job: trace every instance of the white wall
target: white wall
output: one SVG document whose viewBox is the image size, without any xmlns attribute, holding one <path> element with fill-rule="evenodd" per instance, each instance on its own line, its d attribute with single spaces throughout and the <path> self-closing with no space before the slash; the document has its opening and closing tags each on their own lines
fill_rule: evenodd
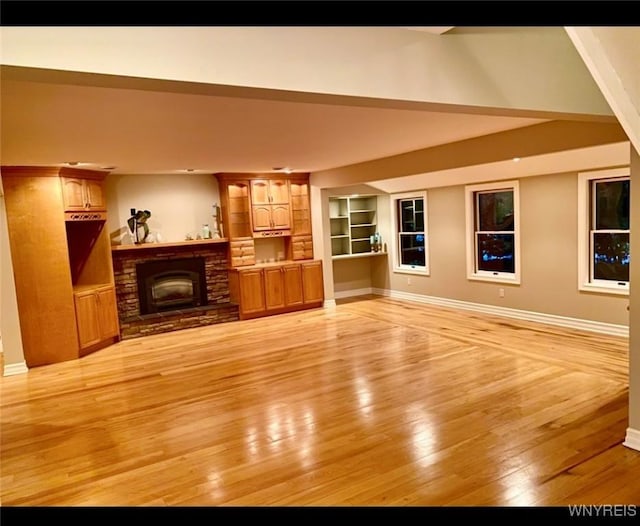
<svg viewBox="0 0 640 526">
<path fill-rule="evenodd" d="M 127 225 L 131 208 L 149 210 L 152 214 L 147 223 L 152 233 L 159 232 L 163 242 L 184 241 L 187 233 L 196 234 L 201 233 L 202 225 L 206 223 L 213 228 L 213 205 L 219 203 L 218 180 L 211 174 L 157 175 L 113 175 L 107 176 L 105 184 L 108 214 L 108 227 L 113 243 L 130 244 Z"/>
</svg>

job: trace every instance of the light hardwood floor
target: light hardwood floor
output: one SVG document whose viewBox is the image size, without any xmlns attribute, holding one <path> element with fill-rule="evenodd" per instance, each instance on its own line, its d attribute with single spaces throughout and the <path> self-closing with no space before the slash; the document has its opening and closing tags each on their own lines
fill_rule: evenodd
<svg viewBox="0 0 640 526">
<path fill-rule="evenodd" d="M 125 341 L 78 360 L 32 369 L 26 374 L 1 379 L 1 503 L 7 505 L 495 505 L 640 504 L 640 453 L 622 446 L 627 424 L 628 340 L 377 297 L 340 301 L 336 309 L 320 309 L 182 331 Z"/>
</svg>

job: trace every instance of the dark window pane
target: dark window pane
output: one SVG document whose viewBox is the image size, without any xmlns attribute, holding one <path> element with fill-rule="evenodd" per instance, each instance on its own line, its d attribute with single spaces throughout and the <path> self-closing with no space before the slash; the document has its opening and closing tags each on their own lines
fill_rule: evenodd
<svg viewBox="0 0 640 526">
<path fill-rule="evenodd" d="M 412 200 L 399 201 L 401 220 L 401 232 L 416 232 L 416 227 L 414 215 L 414 204 Z"/>
<path fill-rule="evenodd" d="M 420 234 L 412 235 L 408 235 L 400 234 L 400 261 L 402 265 L 425 266 L 425 240 L 424 235 Z"/>
<path fill-rule="evenodd" d="M 629 281 L 630 247 L 629 238 L 629 234 L 594 233 L 594 249 L 593 253 L 594 273 L 594 279 L 617 281 Z"/>
<path fill-rule="evenodd" d="M 424 232 L 424 222 L 423 203 L 422 199 L 399 200 L 400 230 L 402 232 Z"/>
<path fill-rule="evenodd" d="M 515 265 L 514 238 L 514 234 L 498 234 L 494 235 L 488 234 L 477 234 L 477 260 L 478 270 L 500 272 L 507 272 L 514 273 Z"/>
<path fill-rule="evenodd" d="M 484 193 L 478 193 L 478 214 L 479 224 L 477 230 L 482 231 L 510 231 L 514 230 L 514 214 L 513 191 L 503 191 Z"/>
<path fill-rule="evenodd" d="M 595 189 L 596 221 L 595 230 L 612 229 L 625 230 L 629 229 L 630 205 L 630 180 L 623 181 L 595 182 Z"/>
</svg>

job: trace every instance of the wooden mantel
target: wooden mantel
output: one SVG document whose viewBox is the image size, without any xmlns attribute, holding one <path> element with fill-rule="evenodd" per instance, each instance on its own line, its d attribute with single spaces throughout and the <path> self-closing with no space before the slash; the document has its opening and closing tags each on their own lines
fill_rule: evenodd
<svg viewBox="0 0 640 526">
<path fill-rule="evenodd" d="M 181 247 L 203 245 L 225 243 L 229 242 L 227 238 L 219 238 L 215 239 L 211 239 L 189 240 L 176 242 L 158 243 L 129 244 L 125 245 L 112 245 L 111 250 L 114 252 L 137 250 L 154 250 L 167 247 Z"/>
</svg>

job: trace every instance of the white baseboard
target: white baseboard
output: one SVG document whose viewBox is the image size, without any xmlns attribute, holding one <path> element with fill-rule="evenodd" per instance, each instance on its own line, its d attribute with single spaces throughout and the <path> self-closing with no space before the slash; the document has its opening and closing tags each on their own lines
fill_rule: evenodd
<svg viewBox="0 0 640 526">
<path fill-rule="evenodd" d="M 372 293 L 397 299 L 429 304 L 452 308 L 475 311 L 487 314 L 552 325 L 568 328 L 590 331 L 614 336 L 629 337 L 629 326 L 611 324 L 589 320 L 566 317 L 555 315 L 475 303 L 451 299 L 384 289 L 373 288 Z"/>
<path fill-rule="evenodd" d="M 4 367 L 3 376 L 9 376 L 14 375 L 23 374 L 28 372 L 28 368 L 25 361 L 11 364 L 6 364 Z"/>
<path fill-rule="evenodd" d="M 368 288 L 353 289 L 344 291 L 334 292 L 334 298 L 339 299 L 362 295 L 373 294 L 373 288 L 370 287 Z"/>
<path fill-rule="evenodd" d="M 640 451 L 640 430 L 633 429 L 631 428 L 627 428 L 625 442 L 624 440 L 623 445 L 627 447 L 635 450 Z"/>
<path fill-rule="evenodd" d="M 323 301 L 323 308 L 335 308 L 336 306 L 336 304 L 335 299 L 328 299 Z"/>
</svg>

